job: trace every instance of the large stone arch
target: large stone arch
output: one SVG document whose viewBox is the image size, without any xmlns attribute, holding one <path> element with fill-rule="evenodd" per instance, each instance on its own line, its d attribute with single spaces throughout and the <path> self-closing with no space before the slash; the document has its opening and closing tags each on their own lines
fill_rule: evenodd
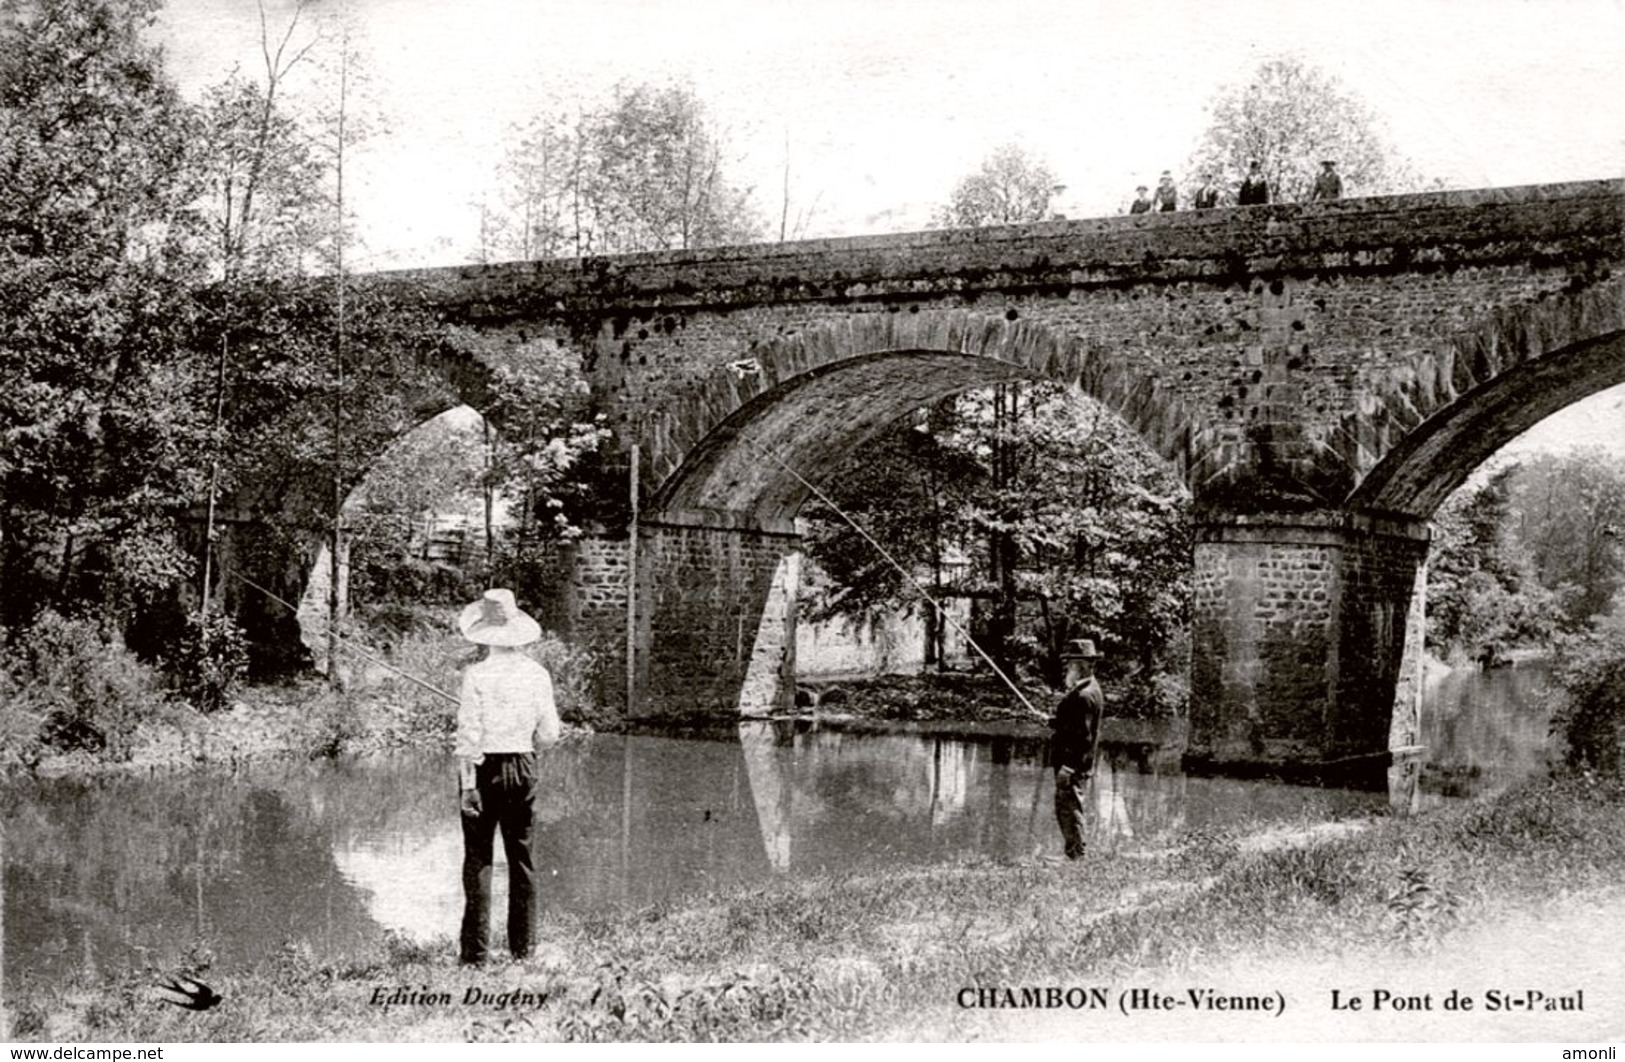
<svg viewBox="0 0 1625 1062">
<path fill-rule="evenodd" d="M 1390 385 L 1347 418 L 1340 436 L 1346 461 L 1367 471 L 1348 502 L 1351 509 L 1426 518 L 1493 453 L 1551 414 L 1625 380 L 1625 276 L 1608 278 L 1493 312 L 1481 325 L 1398 372 Z"/>
<path fill-rule="evenodd" d="M 748 360 L 712 372 L 699 385 L 647 419 L 639 438 L 647 449 L 656 512 L 722 512 L 748 517 L 755 526 L 783 526 L 809 493 L 797 474 L 813 481 L 833 470 L 851 450 L 909 411 L 958 392 L 1020 378 L 1053 380 L 1077 388 L 1122 417 L 1183 476 L 1189 467 L 1191 424 L 1183 402 L 1161 382 L 1154 366 L 1115 356 L 1084 338 L 1037 322 L 964 310 L 915 310 L 862 314 L 755 345 Z"/>
</svg>

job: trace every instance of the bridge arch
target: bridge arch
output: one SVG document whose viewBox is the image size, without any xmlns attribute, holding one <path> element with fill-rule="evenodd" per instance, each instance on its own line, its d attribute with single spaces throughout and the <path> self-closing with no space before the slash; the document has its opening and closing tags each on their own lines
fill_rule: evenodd
<svg viewBox="0 0 1625 1062">
<path fill-rule="evenodd" d="M 1349 415 L 1343 437 L 1352 448 L 1348 459 L 1370 469 L 1348 500 L 1351 509 L 1402 514 L 1426 519 L 1492 454 L 1546 417 L 1597 392 L 1625 381 L 1625 275 L 1497 310 L 1476 329 L 1419 359 L 1365 409 Z"/>
<path fill-rule="evenodd" d="M 1040 323 L 963 310 L 861 314 L 752 346 L 748 358 L 710 373 L 699 385 L 649 418 L 639 434 L 648 450 L 655 509 L 660 512 L 723 512 L 749 517 L 757 527 L 781 526 L 793 517 L 809 491 L 790 469 L 816 482 L 863 442 L 911 410 L 963 391 L 1018 379 L 1047 379 L 1076 387 L 1125 419 L 1183 478 L 1189 463 L 1191 422 L 1183 400 L 1162 384 L 1154 366 L 1111 355 L 1089 340 Z"/>
</svg>

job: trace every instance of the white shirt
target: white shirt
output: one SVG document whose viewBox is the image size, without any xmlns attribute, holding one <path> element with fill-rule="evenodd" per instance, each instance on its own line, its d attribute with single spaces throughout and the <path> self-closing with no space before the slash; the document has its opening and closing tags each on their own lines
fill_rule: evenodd
<svg viewBox="0 0 1625 1062">
<path fill-rule="evenodd" d="M 537 744 L 549 745 L 559 740 L 560 724 L 555 706 L 551 677 L 545 667 L 520 652 L 497 652 L 468 669 L 462 682 L 455 749 L 456 755 L 478 762 L 485 753 L 519 753 L 535 751 Z"/>
</svg>

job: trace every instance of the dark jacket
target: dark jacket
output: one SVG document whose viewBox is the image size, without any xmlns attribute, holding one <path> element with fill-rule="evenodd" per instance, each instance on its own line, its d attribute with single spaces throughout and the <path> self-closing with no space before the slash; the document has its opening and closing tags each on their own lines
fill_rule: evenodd
<svg viewBox="0 0 1625 1062">
<path fill-rule="evenodd" d="M 1082 775 L 1092 771 L 1103 711 L 1103 694 L 1098 680 L 1091 677 L 1069 690 L 1056 706 L 1051 722 L 1050 762 L 1053 769 L 1068 767 Z"/>
<path fill-rule="evenodd" d="M 1255 178 L 1249 177 L 1243 181 L 1238 192 L 1237 205 L 1257 205 L 1269 203 L 1268 184 L 1262 177 Z"/>
</svg>

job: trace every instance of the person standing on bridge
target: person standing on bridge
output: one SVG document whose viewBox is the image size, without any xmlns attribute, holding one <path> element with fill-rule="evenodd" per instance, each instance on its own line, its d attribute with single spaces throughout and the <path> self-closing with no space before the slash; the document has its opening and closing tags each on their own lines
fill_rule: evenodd
<svg viewBox="0 0 1625 1062">
<path fill-rule="evenodd" d="M 465 906 L 460 935 L 460 961 L 465 964 L 482 964 L 488 957 L 494 835 L 500 827 L 509 869 L 507 928 L 509 951 L 516 960 L 528 957 L 533 943 L 535 879 L 531 847 L 537 777 L 536 750 L 556 743 L 561 733 L 549 671 L 520 650 L 540 637 L 540 624 L 518 608 L 512 590 L 492 589 L 462 611 L 457 624 L 465 640 L 488 648 L 489 656 L 468 668 L 462 682 L 455 740 L 464 844 L 463 879 Z"/>
<path fill-rule="evenodd" d="M 1213 179 L 1212 172 L 1203 174 L 1203 182 L 1196 192 L 1194 198 L 1194 206 L 1197 211 L 1217 208 L 1219 200 L 1219 190 Z"/>
<path fill-rule="evenodd" d="M 1139 214 L 1151 212 L 1153 204 L 1146 186 L 1141 185 L 1136 187 L 1136 197 L 1130 207 L 1129 214 Z"/>
<path fill-rule="evenodd" d="M 1154 194 L 1154 200 L 1158 212 L 1174 212 L 1177 208 L 1177 190 L 1170 172 L 1165 170 L 1161 173 L 1158 185 Z"/>
<path fill-rule="evenodd" d="M 1342 183 L 1339 175 L 1336 170 L 1336 160 L 1323 160 L 1322 164 L 1323 168 L 1322 172 L 1317 175 L 1312 192 L 1312 201 L 1327 201 L 1340 199 L 1342 194 Z"/>
<path fill-rule="evenodd" d="M 1260 205 L 1269 203 L 1268 184 L 1263 174 L 1259 160 L 1252 160 L 1249 165 L 1249 170 L 1238 191 L 1237 200 L 1238 205 Z"/>
<path fill-rule="evenodd" d="M 1092 638 L 1071 640 L 1062 656 L 1067 691 L 1058 703 L 1051 719 L 1050 763 L 1055 772 L 1055 814 L 1062 837 L 1065 857 L 1070 860 L 1082 858 L 1086 847 L 1083 835 L 1086 787 L 1093 773 L 1103 713 L 1103 692 L 1094 672 L 1099 655 Z"/>
</svg>

